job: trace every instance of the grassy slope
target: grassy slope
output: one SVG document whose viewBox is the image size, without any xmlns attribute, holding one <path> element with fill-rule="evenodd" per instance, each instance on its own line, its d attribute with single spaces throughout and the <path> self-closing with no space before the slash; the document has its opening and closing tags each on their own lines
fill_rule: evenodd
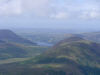
<svg viewBox="0 0 100 75">
<path fill-rule="evenodd" d="M 12 63 L 24 61 L 31 59 L 29 58 L 10 58 L 12 59 L 0 60 L 0 65 Z"/>
<path fill-rule="evenodd" d="M 55 47 L 50 51 L 45 54 L 45 56 L 50 57 L 55 57 L 59 59 L 60 58 L 70 59 L 80 64 L 81 63 L 83 65 L 91 65 L 95 64 L 96 67 L 96 64 L 99 68 L 100 67 L 100 63 L 98 62 L 100 62 L 100 57 L 99 59 L 100 55 L 100 44 L 94 43 L 87 41 L 82 40 L 82 41 L 73 42 L 67 43 L 63 43 L 56 47 Z M 97 65 L 99 64 L 99 66 Z"/>
<path fill-rule="evenodd" d="M 48 49 L 48 47 L 32 46 L 25 46 L 20 44 L 8 43 L 0 43 L 0 59 L 4 59 L 13 58 L 20 58 L 29 57 L 33 56 L 38 55 Z"/>
</svg>

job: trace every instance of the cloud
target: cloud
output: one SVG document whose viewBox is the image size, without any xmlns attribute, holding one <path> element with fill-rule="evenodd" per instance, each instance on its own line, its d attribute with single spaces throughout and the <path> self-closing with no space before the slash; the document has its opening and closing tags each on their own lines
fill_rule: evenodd
<svg viewBox="0 0 100 75">
<path fill-rule="evenodd" d="M 50 18 L 55 19 L 67 19 L 68 18 L 68 14 L 65 12 L 60 12 L 56 14 L 52 14 L 50 17 Z"/>
<path fill-rule="evenodd" d="M 23 2 L 22 6 L 23 4 L 23 10 L 27 12 L 31 12 L 36 15 L 40 16 L 44 16 L 48 13 L 49 9 L 49 0 L 22 0 Z"/>
<path fill-rule="evenodd" d="M 22 13 L 22 9 L 21 9 L 21 1 L 20 0 L 10 0 L 10 1 L 6 0 L 0 2 L 0 15 L 17 15 Z M 7 1 L 8 1 L 8 2 Z"/>
<path fill-rule="evenodd" d="M 100 12 L 90 11 L 92 12 L 83 12 L 81 16 L 79 17 L 82 19 L 100 19 Z"/>
<path fill-rule="evenodd" d="M 98 0 L 74 0 L 76 1 L 72 0 L 0 0 L 0 15 L 21 15 L 22 17 L 23 13 L 25 15 L 31 16 L 30 15 L 34 17 L 34 16 L 37 17 L 47 18 L 56 19 L 81 19 L 79 18 L 84 19 L 95 19 L 95 18 L 99 19 L 100 17 L 100 8 L 99 10 L 100 6 L 100 1 Z"/>
<path fill-rule="evenodd" d="M 100 10 L 97 8 L 93 8 L 90 10 L 91 9 L 85 10 L 80 14 L 80 18 L 85 19 L 100 19 Z"/>
<path fill-rule="evenodd" d="M 49 14 L 49 9 L 48 11 L 49 7 L 49 0 L 0 0 L 0 14 L 3 15 L 17 15 L 26 13 L 31 14 L 33 14 L 39 16 L 45 16 L 48 12 Z"/>
</svg>

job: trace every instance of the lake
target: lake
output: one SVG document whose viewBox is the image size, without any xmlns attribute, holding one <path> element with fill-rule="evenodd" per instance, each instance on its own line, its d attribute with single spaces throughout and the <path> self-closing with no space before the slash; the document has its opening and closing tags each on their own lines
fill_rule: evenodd
<svg viewBox="0 0 100 75">
<path fill-rule="evenodd" d="M 39 45 L 42 46 L 53 46 L 53 44 L 44 42 L 35 42 Z"/>
</svg>

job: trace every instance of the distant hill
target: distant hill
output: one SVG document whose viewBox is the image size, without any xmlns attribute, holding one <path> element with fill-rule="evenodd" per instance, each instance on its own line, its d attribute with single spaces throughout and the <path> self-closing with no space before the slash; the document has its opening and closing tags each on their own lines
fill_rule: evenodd
<svg viewBox="0 0 100 75">
<path fill-rule="evenodd" d="M 82 39 L 84 38 L 78 37 L 75 36 L 75 37 L 68 38 L 64 40 L 63 40 L 57 44 L 48 51 L 47 51 L 44 53 L 29 60 L 16 64 L 16 63 L 11 64 L 4 66 L 6 65 L 0 66 L 4 68 L 0 68 L 1 73 L 1 75 L 3 71 L 1 70 L 3 70 L 8 74 L 3 74 L 6 75 L 34 75 L 32 74 L 39 75 L 100 75 L 100 44 L 86 40 Z M 10 70 L 6 69 L 9 68 L 10 68 Z"/>
<path fill-rule="evenodd" d="M 12 31 L 11 30 L 7 30 L 3 29 L 5 30 L 0 30 L 0 40 L 6 41 L 7 42 L 11 42 L 23 44 L 27 44 L 36 45 L 36 43 L 32 42 L 31 41 L 21 37 Z"/>
<path fill-rule="evenodd" d="M 89 40 L 100 43 L 100 32 L 90 32 L 92 33 L 87 33 L 81 34 L 82 36 L 83 37 L 88 40 Z"/>
</svg>

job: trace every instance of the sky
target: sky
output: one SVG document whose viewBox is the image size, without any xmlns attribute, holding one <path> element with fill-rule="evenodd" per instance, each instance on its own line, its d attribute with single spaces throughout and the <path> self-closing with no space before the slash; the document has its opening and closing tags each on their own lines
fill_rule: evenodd
<svg viewBox="0 0 100 75">
<path fill-rule="evenodd" d="M 30 28 L 34 27 L 39 28 L 96 28 L 94 29 L 100 28 L 100 0 L 0 0 L 0 27 L 3 28 L 18 28 L 23 27 L 28 28 L 26 27 Z"/>
</svg>

